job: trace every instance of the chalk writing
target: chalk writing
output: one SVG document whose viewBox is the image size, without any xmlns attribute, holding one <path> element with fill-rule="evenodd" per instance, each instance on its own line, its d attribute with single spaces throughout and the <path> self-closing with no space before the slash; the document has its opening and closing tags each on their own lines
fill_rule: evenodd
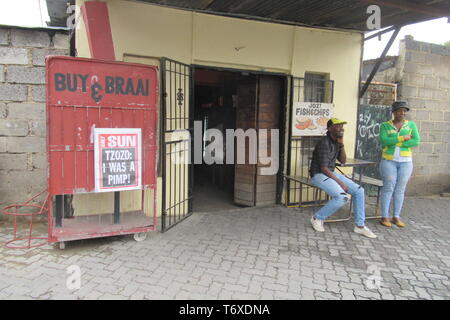
<svg viewBox="0 0 450 320">
<path fill-rule="evenodd" d="M 390 106 L 384 105 L 361 104 L 359 109 L 358 116 L 357 136 L 356 143 L 356 158 L 364 160 L 373 161 L 378 164 L 381 159 L 381 147 L 378 136 L 379 136 L 381 123 L 389 120 L 391 116 Z M 367 167 L 364 171 L 364 175 L 379 179 L 380 179 L 378 165 Z M 373 190 L 368 190 L 367 194 L 371 194 Z"/>
</svg>

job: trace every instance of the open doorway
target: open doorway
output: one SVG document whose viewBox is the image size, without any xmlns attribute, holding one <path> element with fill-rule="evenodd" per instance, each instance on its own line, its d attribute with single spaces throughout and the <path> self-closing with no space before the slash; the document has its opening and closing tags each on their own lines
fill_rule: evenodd
<svg viewBox="0 0 450 320">
<path fill-rule="evenodd" d="M 273 174 L 267 175 L 261 174 L 261 169 L 267 166 L 259 162 L 249 163 L 250 155 L 250 138 L 244 138 L 245 149 L 237 149 L 239 137 L 234 139 L 234 163 L 227 164 L 228 155 L 226 134 L 229 129 L 234 130 L 241 129 L 246 132 L 253 130 L 257 136 L 256 140 L 257 158 L 261 149 L 258 135 L 261 129 L 276 130 L 278 134 L 276 143 L 272 143 L 272 133 L 269 134 L 266 154 L 272 156 L 272 144 L 283 147 L 284 125 L 284 111 L 286 92 L 286 77 L 276 75 L 260 74 L 242 71 L 219 70 L 205 67 L 196 67 L 194 75 L 194 120 L 197 124 L 201 123 L 202 134 L 209 129 L 214 129 L 222 134 L 223 140 L 223 163 L 207 164 L 202 156 L 202 162 L 194 165 L 193 212 L 208 212 L 238 208 L 245 206 L 258 206 L 278 203 L 281 196 L 282 170 L 277 170 Z M 194 150 L 201 149 L 203 157 L 210 142 L 203 139 L 194 139 Z M 245 153 L 246 164 L 236 162 L 237 153 Z M 282 150 L 277 150 L 276 157 L 277 166 L 284 162 L 278 157 L 283 154 Z M 201 148 L 195 145 L 201 143 Z"/>
<path fill-rule="evenodd" d="M 194 121 L 201 122 L 203 134 L 207 129 L 216 129 L 220 131 L 224 138 L 227 129 L 236 129 L 236 103 L 237 85 L 240 73 L 234 72 L 210 70 L 196 67 L 195 76 L 195 84 Z M 225 158 L 222 164 L 206 164 L 202 156 L 202 164 L 194 164 L 194 171 L 193 210 L 197 212 L 206 211 L 210 212 L 214 211 L 238 208 L 234 203 L 233 199 L 234 185 L 234 164 L 226 164 Z M 202 138 L 202 155 L 204 155 L 206 144 Z"/>
</svg>

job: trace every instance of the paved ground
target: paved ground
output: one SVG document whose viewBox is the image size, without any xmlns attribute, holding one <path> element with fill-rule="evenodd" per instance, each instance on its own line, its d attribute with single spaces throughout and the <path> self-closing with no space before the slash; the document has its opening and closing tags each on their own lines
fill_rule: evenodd
<svg viewBox="0 0 450 320">
<path fill-rule="evenodd" d="M 310 210 L 290 209 L 278 206 L 260 209 L 195 214 L 165 234 L 155 233 L 142 242 L 136 242 L 128 236 L 70 242 L 63 252 L 48 246 L 26 250 L 12 250 L 1 246 L 0 251 L 0 299 L 299 299 L 450 299 L 449 199 L 410 198 L 406 200 L 404 217 L 408 227 L 387 229 L 374 220 L 368 222 L 369 227 L 378 235 L 378 239 L 370 240 L 354 233 L 351 222 L 328 224 L 324 234 L 315 233 L 309 224 Z M 77 290 L 69 290 L 67 286 L 76 283 L 68 281 L 75 275 L 66 272 L 71 265 L 78 265 L 81 271 L 81 287 Z M 2 244 L 11 235 L 4 222 L 0 235 Z"/>
</svg>

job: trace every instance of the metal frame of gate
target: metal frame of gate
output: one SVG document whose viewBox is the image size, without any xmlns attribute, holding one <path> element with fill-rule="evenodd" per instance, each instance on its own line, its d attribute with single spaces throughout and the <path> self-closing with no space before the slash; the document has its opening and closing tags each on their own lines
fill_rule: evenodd
<svg viewBox="0 0 450 320">
<path fill-rule="evenodd" d="M 193 134 L 193 99 L 194 95 L 193 84 L 193 70 L 192 66 L 173 60 L 166 58 L 161 58 L 161 65 L 161 144 L 160 153 L 162 182 L 162 202 L 161 231 L 164 232 L 171 228 L 192 214 L 193 170 L 191 151 L 191 139 L 185 137 L 172 141 L 166 141 L 168 135 L 186 133 L 187 130 L 192 138 Z M 176 153 L 185 155 L 187 151 L 188 163 L 179 164 L 173 163 L 173 157 Z M 185 98 L 188 93 L 188 99 Z"/>
<path fill-rule="evenodd" d="M 308 172 L 310 160 L 309 159 L 312 155 L 315 145 L 322 137 L 318 136 L 292 137 L 292 121 L 293 117 L 292 112 L 292 107 L 294 102 L 305 102 L 305 98 L 306 94 L 305 89 L 305 80 L 308 81 L 310 79 L 295 77 L 291 77 L 291 85 L 289 119 L 289 131 L 288 142 L 286 175 L 309 177 L 309 172 Z M 308 195 L 313 192 L 313 187 L 293 181 L 287 181 L 286 186 L 287 197 L 286 198 L 286 206 L 298 206 L 301 198 L 299 193 L 306 192 L 306 201 L 302 203 L 308 203 L 313 201 Z M 327 80 L 311 79 L 312 83 L 311 91 L 314 91 L 315 87 L 315 82 L 324 83 L 322 88 L 326 89 L 327 83 L 330 87 L 329 95 L 324 94 L 324 101 L 310 101 L 313 102 L 333 103 L 334 81 L 332 80 Z M 292 163 L 296 164 L 292 171 Z M 294 191 L 294 195 L 291 197 L 291 191 Z M 296 165 L 300 162 L 300 166 Z M 304 171 L 306 167 L 306 174 Z"/>
</svg>

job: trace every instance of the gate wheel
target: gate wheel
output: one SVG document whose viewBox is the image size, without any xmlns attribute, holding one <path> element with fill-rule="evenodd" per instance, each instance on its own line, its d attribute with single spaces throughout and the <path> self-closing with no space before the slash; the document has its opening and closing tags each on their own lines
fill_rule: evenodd
<svg viewBox="0 0 450 320">
<path fill-rule="evenodd" d="M 54 249 L 64 250 L 65 248 L 65 242 L 58 242 L 53 244 Z"/>
<path fill-rule="evenodd" d="M 133 239 L 138 242 L 144 241 L 147 237 L 148 232 L 139 232 L 141 233 L 137 233 L 133 234 Z"/>
</svg>

